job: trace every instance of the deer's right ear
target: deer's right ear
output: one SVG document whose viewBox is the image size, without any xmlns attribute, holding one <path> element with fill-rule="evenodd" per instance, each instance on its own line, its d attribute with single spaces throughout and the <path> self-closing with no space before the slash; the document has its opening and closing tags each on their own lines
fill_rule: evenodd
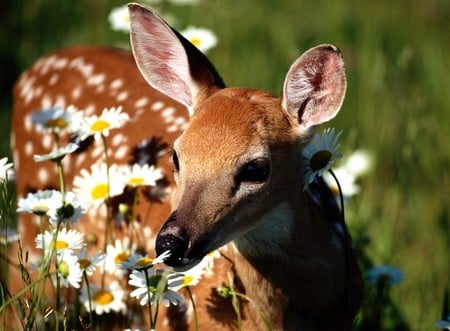
<svg viewBox="0 0 450 331">
<path fill-rule="evenodd" d="M 209 60 L 199 50 L 172 28 L 159 16 L 147 8 L 137 4 L 128 4 L 131 24 L 131 43 L 134 56 L 138 67 L 142 75 L 151 86 L 187 107 L 191 115 L 195 106 L 203 92 L 224 87 L 224 83 Z"/>
<path fill-rule="evenodd" d="M 346 80 L 343 59 L 337 47 L 328 44 L 324 44 L 313 48 L 307 51 L 293 63 L 286 76 L 283 89 L 282 102 L 282 108 L 293 116 L 302 127 L 306 129 L 330 120 L 337 114 L 340 109 L 345 96 L 346 86 Z"/>
</svg>

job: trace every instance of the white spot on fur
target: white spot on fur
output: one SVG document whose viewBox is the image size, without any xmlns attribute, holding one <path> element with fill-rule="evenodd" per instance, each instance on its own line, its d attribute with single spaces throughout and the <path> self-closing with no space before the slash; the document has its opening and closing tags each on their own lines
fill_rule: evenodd
<svg viewBox="0 0 450 331">
<path fill-rule="evenodd" d="M 63 108 L 65 108 L 66 104 L 66 99 L 64 95 L 61 94 L 56 96 L 54 104 L 57 106 L 59 106 Z"/>
<path fill-rule="evenodd" d="M 39 180 L 39 182 L 44 183 L 46 183 L 48 180 L 50 176 L 50 175 L 47 169 L 42 167 L 38 169 L 38 171 L 37 176 Z"/>
<path fill-rule="evenodd" d="M 33 155 L 34 151 L 34 147 L 33 142 L 29 141 L 28 140 L 25 144 L 24 149 L 25 155 L 29 156 Z"/>
<path fill-rule="evenodd" d="M 44 108 L 48 108 L 52 107 L 53 104 L 52 99 L 50 96 L 46 95 L 44 95 L 41 99 L 41 107 Z"/>
<path fill-rule="evenodd" d="M 176 123 L 174 124 L 180 125 L 180 126 L 185 124 L 187 123 L 185 119 L 186 118 L 179 116 L 181 117 L 177 117 L 174 122 Z"/>
<path fill-rule="evenodd" d="M 87 85 L 97 86 L 98 85 L 102 84 L 105 80 L 106 75 L 102 73 L 102 74 L 93 75 L 89 77 L 88 77 L 87 81 Z"/>
<path fill-rule="evenodd" d="M 134 107 L 137 108 L 145 107 L 149 102 L 149 99 L 147 97 L 143 97 L 139 99 L 134 103 Z"/>
<path fill-rule="evenodd" d="M 71 95 L 74 100 L 78 99 L 81 95 L 82 91 L 82 86 L 78 85 L 80 86 L 77 86 L 72 90 Z"/>
<path fill-rule="evenodd" d="M 117 101 L 120 102 L 121 102 L 127 99 L 129 95 L 130 94 L 126 91 L 122 91 L 124 92 L 119 93 L 116 98 Z"/>
<path fill-rule="evenodd" d="M 20 82 L 21 89 L 20 87 L 19 95 L 24 99 L 25 103 L 26 104 L 27 104 L 33 99 L 34 95 L 34 84 L 36 80 L 36 77 L 34 76 L 29 77 L 28 75 L 24 75 Z"/>
<path fill-rule="evenodd" d="M 153 237 L 153 233 L 152 229 L 148 226 L 144 226 L 146 227 L 143 227 L 143 234 L 145 238 L 149 238 Z"/>
<path fill-rule="evenodd" d="M 37 87 L 36 87 L 34 91 L 34 98 L 38 98 L 42 95 L 43 91 L 43 87 L 41 86 Z"/>
<path fill-rule="evenodd" d="M 173 118 L 174 112 L 175 114 L 175 109 L 173 107 L 170 107 L 166 108 L 163 112 L 162 110 L 161 116 L 166 119 L 169 118 Z"/>
<path fill-rule="evenodd" d="M 103 156 L 104 151 L 103 147 L 98 144 L 95 144 L 95 145 L 91 153 L 92 153 L 91 156 L 95 159 L 99 158 L 102 154 Z"/>
<path fill-rule="evenodd" d="M 95 89 L 95 93 L 99 94 L 104 92 L 105 90 L 105 85 L 103 84 L 98 85 Z"/>
<path fill-rule="evenodd" d="M 29 115 L 25 116 L 24 121 L 24 127 L 27 132 L 33 131 L 31 130 L 34 128 L 32 120 L 31 114 L 27 114 Z"/>
<path fill-rule="evenodd" d="M 167 127 L 166 130 L 167 132 L 172 133 L 178 131 L 178 126 L 176 125 L 171 125 Z"/>
<path fill-rule="evenodd" d="M 75 163 L 76 167 L 80 167 L 82 165 L 86 162 L 86 158 L 87 154 L 85 153 L 79 153 L 81 154 L 77 154 L 75 159 Z"/>
<path fill-rule="evenodd" d="M 111 145 L 115 147 L 120 146 L 118 145 L 124 144 L 124 143 L 127 139 L 125 135 L 121 133 L 116 133 L 111 139 Z"/>
<path fill-rule="evenodd" d="M 42 139 L 42 144 L 45 148 L 47 150 L 50 152 L 52 150 L 53 140 L 51 135 L 44 135 Z"/>
<path fill-rule="evenodd" d="M 91 76 L 94 68 L 95 67 L 91 64 L 86 64 L 83 58 L 82 57 L 79 57 L 72 59 L 69 64 L 69 68 L 72 68 L 78 70 L 86 79 Z"/>
<path fill-rule="evenodd" d="M 113 80 L 110 84 L 110 88 L 113 89 L 117 89 L 123 86 L 123 80 L 121 79 L 117 79 Z"/>
<path fill-rule="evenodd" d="M 164 103 L 160 101 L 156 101 L 158 102 L 153 103 L 150 109 L 153 111 L 157 111 L 161 110 L 164 106 Z"/>
<path fill-rule="evenodd" d="M 96 110 L 96 104 L 92 103 L 88 105 L 84 110 L 84 114 L 88 116 L 90 116 L 94 114 Z"/>
<path fill-rule="evenodd" d="M 20 160 L 19 153 L 18 149 L 14 148 L 13 149 L 13 154 L 14 166 L 15 170 L 20 169 Z M 12 146 L 15 146 L 15 141 L 14 141 Z"/>
<path fill-rule="evenodd" d="M 54 85 L 58 82 L 59 78 L 59 74 L 55 73 L 50 77 L 49 81 L 48 79 L 48 83 L 50 86 Z"/>
<path fill-rule="evenodd" d="M 124 160 L 126 155 L 127 155 L 128 151 L 128 147 L 125 145 L 121 145 L 114 154 L 114 157 L 118 160 Z"/>
</svg>

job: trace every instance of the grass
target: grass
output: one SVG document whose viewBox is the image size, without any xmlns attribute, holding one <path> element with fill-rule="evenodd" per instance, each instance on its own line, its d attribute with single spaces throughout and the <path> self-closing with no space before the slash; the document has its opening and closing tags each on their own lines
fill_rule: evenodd
<svg viewBox="0 0 450 331">
<path fill-rule="evenodd" d="M 368 150 L 377 158 L 372 173 L 363 180 L 361 194 L 351 200 L 347 207 L 348 222 L 356 236 L 364 235 L 370 240 L 364 250 L 374 264 L 384 263 L 396 265 L 403 270 L 406 279 L 392 290 L 392 300 L 411 330 L 429 330 L 440 316 L 444 290 L 449 287 L 450 261 L 449 198 L 450 194 L 449 147 L 450 100 L 446 95 L 450 82 L 449 68 L 450 40 L 450 4 L 447 0 L 413 1 L 335 1 L 317 0 L 312 2 L 283 0 L 279 1 L 208 1 L 204 0 L 199 5 L 179 7 L 164 3 L 163 9 L 176 15 L 179 28 L 189 24 L 208 27 L 218 35 L 219 45 L 208 54 L 229 85 L 263 88 L 279 95 L 285 74 L 292 62 L 306 49 L 320 43 L 330 42 L 340 47 L 346 61 L 348 81 L 347 97 L 340 114 L 329 125 L 345 130 L 341 140 L 343 152 L 348 154 L 360 147 Z M 122 45 L 127 42 L 126 35 L 109 30 L 107 15 L 112 7 L 123 4 L 119 1 L 94 1 L 18 0 L 3 3 L 0 37 L 0 56 L 2 67 L 0 110 L 0 156 L 10 155 L 8 144 L 10 127 L 12 83 L 20 73 L 46 52 L 74 44 L 107 44 Z"/>
</svg>

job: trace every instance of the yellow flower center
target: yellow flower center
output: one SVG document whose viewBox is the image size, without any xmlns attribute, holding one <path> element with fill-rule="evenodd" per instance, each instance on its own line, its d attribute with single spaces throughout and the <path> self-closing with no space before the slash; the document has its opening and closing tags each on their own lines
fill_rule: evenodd
<svg viewBox="0 0 450 331">
<path fill-rule="evenodd" d="M 114 298 L 114 297 L 111 292 L 110 292 L 106 290 L 99 290 L 99 291 L 95 293 L 93 298 L 96 304 L 102 305 L 106 305 L 112 302 Z"/>
<path fill-rule="evenodd" d="M 87 269 L 91 264 L 90 260 L 86 259 L 79 259 L 78 261 L 81 269 Z"/>
<path fill-rule="evenodd" d="M 326 167 L 330 161 L 332 156 L 332 153 L 328 150 L 320 150 L 315 153 L 312 157 L 310 161 L 310 166 L 313 171 L 317 171 Z"/>
<path fill-rule="evenodd" d="M 143 267 L 148 265 L 152 263 L 153 261 L 153 259 L 147 257 L 143 257 L 139 259 L 138 259 L 135 264 L 136 267 Z"/>
<path fill-rule="evenodd" d="M 185 275 L 184 277 L 184 281 L 183 286 L 188 286 L 194 281 L 194 277 L 189 275 Z"/>
<path fill-rule="evenodd" d="M 197 37 L 191 37 L 189 40 L 192 44 L 198 48 L 201 46 L 202 42 L 201 38 Z"/>
<path fill-rule="evenodd" d="M 69 246 L 69 244 L 65 241 L 57 240 L 56 242 L 52 242 L 52 248 L 54 248 L 58 250 L 68 248 Z"/>
<path fill-rule="evenodd" d="M 63 118 L 56 118 L 52 119 L 48 119 L 50 120 L 46 121 L 45 126 L 48 128 L 56 128 L 63 129 L 67 127 L 68 126 L 68 122 Z"/>
<path fill-rule="evenodd" d="M 106 198 L 108 194 L 108 185 L 103 183 L 100 183 L 93 187 L 91 191 L 91 195 L 94 200 L 104 198 Z"/>
<path fill-rule="evenodd" d="M 98 120 L 92 123 L 90 127 L 90 130 L 93 132 L 102 132 L 102 131 L 107 129 L 110 127 L 110 123 L 104 120 L 100 119 L 98 119 Z"/>
<path fill-rule="evenodd" d="M 129 185 L 133 186 L 137 186 L 141 185 L 144 181 L 144 178 L 140 177 L 132 177 L 128 182 Z"/>
<path fill-rule="evenodd" d="M 46 205 L 35 205 L 33 209 L 33 213 L 37 215 L 45 215 L 49 209 L 50 208 Z"/>
<path fill-rule="evenodd" d="M 114 260 L 115 264 L 119 264 L 119 263 L 127 261 L 129 257 L 129 254 L 126 252 L 120 252 L 120 253 L 116 255 Z"/>
</svg>

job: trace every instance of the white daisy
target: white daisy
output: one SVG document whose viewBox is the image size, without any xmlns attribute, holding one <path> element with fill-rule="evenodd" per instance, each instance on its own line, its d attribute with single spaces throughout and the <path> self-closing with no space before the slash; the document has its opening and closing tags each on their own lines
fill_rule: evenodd
<svg viewBox="0 0 450 331">
<path fill-rule="evenodd" d="M 64 130 L 70 130 L 73 122 L 81 113 L 73 106 L 68 106 L 67 108 L 63 108 L 59 106 L 55 106 L 50 108 L 40 109 L 32 112 L 31 114 L 32 122 L 37 125 L 37 129 L 41 131 L 50 131 L 60 133 Z"/>
<path fill-rule="evenodd" d="M 115 108 L 105 108 L 102 112 L 100 116 L 94 115 L 87 117 L 82 118 L 78 123 L 78 127 L 76 131 L 79 140 L 83 140 L 93 135 L 95 139 L 100 139 L 101 136 L 108 136 L 111 129 L 119 128 L 123 126 L 129 119 L 129 115 L 122 112 L 122 106 Z"/>
<path fill-rule="evenodd" d="M 12 163 L 8 163 L 8 158 L 6 157 L 0 159 L 0 183 L 6 180 L 9 180 L 14 178 L 14 172 L 12 167 L 13 167 Z"/>
<path fill-rule="evenodd" d="M 334 174 L 338 179 L 341 189 L 343 197 L 348 198 L 357 194 L 360 192 L 360 188 L 356 181 L 357 179 L 355 175 L 347 170 L 347 168 L 343 167 L 339 167 L 333 170 Z M 339 188 L 336 181 L 330 173 L 327 172 L 323 174 L 324 180 L 330 188 L 332 192 L 335 196 L 339 196 Z"/>
<path fill-rule="evenodd" d="M 306 190 L 309 184 L 313 182 L 316 176 L 322 176 L 325 171 L 329 170 L 335 159 L 343 156 L 337 151 L 339 147 L 338 140 L 343 131 L 341 131 L 335 135 L 335 128 L 324 130 L 322 135 L 316 134 L 306 147 L 303 149 L 302 154 L 304 158 L 304 171 L 303 180 L 304 189 Z"/>
<path fill-rule="evenodd" d="M 112 165 L 109 169 L 109 193 L 108 190 L 108 175 L 106 166 L 103 162 L 102 164 L 95 164 L 91 166 L 91 170 L 90 172 L 85 169 L 81 169 L 81 176 L 76 176 L 73 183 L 74 191 L 82 200 L 97 206 L 103 202 L 109 197 L 120 195 L 123 191 L 124 188 L 123 181 L 116 165 Z"/>
<path fill-rule="evenodd" d="M 86 212 L 86 203 L 80 200 L 76 194 L 72 192 L 68 191 L 69 192 L 65 192 L 64 199 L 64 205 L 57 209 L 55 214 L 51 216 L 51 219 L 68 222 L 73 226 L 83 217 Z"/>
<path fill-rule="evenodd" d="M 174 273 L 169 276 L 171 287 L 174 291 L 178 291 L 180 289 L 184 287 L 197 285 L 202 277 L 210 270 L 212 269 L 214 263 L 214 259 L 221 256 L 219 251 L 215 250 L 204 257 L 201 262 L 192 268 L 188 270 L 181 273 Z"/>
<path fill-rule="evenodd" d="M 62 197 L 61 192 L 54 190 L 41 190 L 35 193 L 28 193 L 26 197 L 19 199 L 18 204 L 17 212 L 24 212 L 31 213 L 35 214 L 39 216 L 48 216 L 51 218 L 55 216 L 57 211 L 62 205 Z"/>
<path fill-rule="evenodd" d="M 124 6 L 117 7 L 112 9 L 108 17 L 111 27 L 112 30 L 118 31 L 129 32 L 130 30 L 130 18 L 127 5 L 122 5 Z"/>
<path fill-rule="evenodd" d="M 48 154 L 42 155 L 34 155 L 33 157 L 34 161 L 39 162 L 50 160 L 55 161 L 60 161 L 68 154 L 72 153 L 77 150 L 79 146 L 78 145 L 73 143 L 70 143 L 66 145 L 66 146 L 58 148 L 54 150 Z"/>
<path fill-rule="evenodd" d="M 69 287 L 69 284 L 76 288 L 79 288 L 82 278 L 82 270 L 80 267 L 77 256 L 70 250 L 65 250 L 58 254 L 57 261 L 57 272 L 62 286 Z"/>
<path fill-rule="evenodd" d="M 385 265 L 380 265 L 370 269 L 365 273 L 366 277 L 371 284 L 376 285 L 381 284 L 389 285 L 393 285 L 399 283 L 403 280 L 403 272 L 399 269 L 393 266 Z"/>
<path fill-rule="evenodd" d="M 144 272 L 136 270 L 132 271 L 128 284 L 137 288 L 130 293 L 130 297 L 134 297 L 139 300 L 141 305 L 148 305 L 149 295 L 150 292 L 150 304 L 154 304 L 159 298 L 167 308 L 171 304 L 176 306 L 184 301 L 184 299 L 181 295 L 174 291 L 168 278 L 166 270 L 160 269 L 156 269 L 151 268 Z"/>
<path fill-rule="evenodd" d="M 73 229 L 69 230 L 63 227 L 58 231 L 57 237 L 55 242 L 55 236 L 56 228 L 52 232 L 46 231 L 42 234 L 38 234 L 35 240 L 36 244 L 36 247 L 44 250 L 47 252 L 54 248 L 58 253 L 67 250 L 81 249 L 84 245 L 83 234 Z"/>
<path fill-rule="evenodd" d="M 357 150 L 348 156 L 343 166 L 352 174 L 356 177 L 360 177 L 368 173 L 372 166 L 373 160 L 372 156 L 368 151 L 362 150 Z"/>
<path fill-rule="evenodd" d="M 200 28 L 189 26 L 185 30 L 181 31 L 181 34 L 197 48 L 203 53 L 207 53 L 211 49 L 216 46 L 218 41 L 216 36 L 211 30 L 204 28 Z"/>
<path fill-rule="evenodd" d="M 159 263 L 163 263 L 165 259 L 169 256 L 170 256 L 170 252 L 169 251 L 165 251 L 164 253 L 155 258 L 150 258 L 146 256 L 144 256 L 140 254 L 134 254 L 130 256 L 129 256 L 127 260 L 119 263 L 119 265 L 123 268 L 135 270 L 143 270 L 148 269 Z"/>
<path fill-rule="evenodd" d="M 162 173 L 160 169 L 156 169 L 154 166 L 134 164 L 133 166 L 123 166 L 121 169 L 123 173 L 123 177 L 125 184 L 133 187 L 140 186 L 156 186 L 156 182 L 163 177 Z"/>
<path fill-rule="evenodd" d="M 77 256 L 79 265 L 83 272 L 86 272 L 87 275 L 91 276 L 95 270 L 97 266 L 98 266 L 105 260 L 106 256 L 106 255 L 100 252 L 98 252 L 92 256 L 90 257 L 88 256 L 88 252 L 86 248 L 82 248 L 82 249 L 76 251 L 75 254 Z"/>
<path fill-rule="evenodd" d="M 122 277 L 127 273 L 127 269 L 120 268 L 119 264 L 128 261 L 129 257 L 135 253 L 137 247 L 136 244 L 130 244 L 130 237 L 124 237 L 122 241 L 116 238 L 114 245 L 108 245 L 106 249 L 106 257 L 104 265 L 105 271 L 110 274 L 114 274 L 118 277 Z"/>
<path fill-rule="evenodd" d="M 88 291 L 84 286 L 81 290 L 80 298 L 80 302 L 83 304 L 87 311 L 91 310 L 90 309 L 89 301 L 91 301 L 91 306 L 93 311 L 98 315 L 102 315 L 103 313 L 118 312 L 125 313 L 126 309 L 126 306 L 124 301 L 125 297 L 125 293 L 117 281 L 113 281 L 108 284 L 108 286 L 101 288 L 93 284 L 89 284 L 91 297 L 89 300 Z"/>
</svg>

